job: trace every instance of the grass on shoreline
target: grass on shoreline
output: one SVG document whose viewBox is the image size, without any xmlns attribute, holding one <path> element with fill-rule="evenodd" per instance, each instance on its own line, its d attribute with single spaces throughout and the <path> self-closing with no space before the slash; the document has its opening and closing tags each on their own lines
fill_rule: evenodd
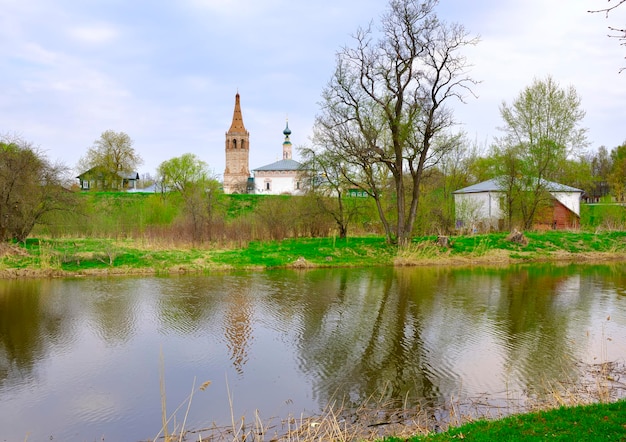
<svg viewBox="0 0 626 442">
<path fill-rule="evenodd" d="M 563 407 L 555 409 L 511 416 L 497 420 L 481 420 L 450 429 L 443 433 L 403 438 L 390 437 L 383 440 L 387 442 L 438 442 L 460 440 L 475 442 L 508 441 L 541 441 L 545 440 L 558 441 L 621 441 L 626 440 L 626 401 L 622 400 L 612 403 L 601 403 L 575 407 Z"/>
<path fill-rule="evenodd" d="M 408 248 L 400 250 L 386 243 L 382 237 L 366 236 L 343 239 L 333 238 L 302 238 L 263 242 L 255 241 L 227 246 L 211 244 L 196 246 L 185 244 L 164 244 L 138 239 L 84 238 L 30 238 L 24 244 L 0 246 L 0 277 L 59 276 L 105 274 L 152 274 L 201 273 L 219 270 L 326 267 L 362 267 L 379 266 L 509 264 L 524 262 L 550 261 L 621 260 L 626 259 L 626 232 L 618 231 L 596 233 L 551 231 L 525 233 L 527 244 L 512 243 L 504 233 L 450 237 L 448 247 L 439 246 L 435 236 L 416 238 Z"/>
</svg>

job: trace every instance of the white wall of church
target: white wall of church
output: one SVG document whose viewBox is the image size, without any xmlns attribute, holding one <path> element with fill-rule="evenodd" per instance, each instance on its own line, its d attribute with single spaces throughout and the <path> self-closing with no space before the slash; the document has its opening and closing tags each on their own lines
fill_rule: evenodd
<svg viewBox="0 0 626 442">
<path fill-rule="evenodd" d="M 298 195 L 302 193 L 301 189 L 298 188 L 298 182 L 295 176 L 285 175 L 276 175 L 264 174 L 260 175 L 257 171 L 255 175 L 255 194 L 263 194 L 274 195 L 287 194 Z"/>
</svg>

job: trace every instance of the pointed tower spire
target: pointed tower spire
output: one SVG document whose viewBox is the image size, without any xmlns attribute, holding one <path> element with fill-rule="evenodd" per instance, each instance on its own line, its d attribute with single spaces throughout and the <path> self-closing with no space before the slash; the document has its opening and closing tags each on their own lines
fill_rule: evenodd
<svg viewBox="0 0 626 442">
<path fill-rule="evenodd" d="M 235 105 L 234 109 L 232 122 L 230 127 L 229 132 L 246 132 L 246 130 L 243 121 L 240 103 L 240 96 L 238 91 L 235 98 Z"/>
<path fill-rule="evenodd" d="M 241 109 L 239 92 L 237 92 L 235 99 L 235 104 L 232 122 L 230 128 L 226 134 L 225 147 L 225 169 L 223 177 L 223 184 L 224 192 L 228 194 L 235 193 L 247 193 L 248 178 L 250 178 L 249 165 L 249 133 L 244 127 Z"/>
</svg>

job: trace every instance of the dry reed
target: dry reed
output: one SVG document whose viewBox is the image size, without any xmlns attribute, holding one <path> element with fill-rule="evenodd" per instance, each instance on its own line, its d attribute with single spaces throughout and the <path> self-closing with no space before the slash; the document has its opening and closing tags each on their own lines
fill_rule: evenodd
<svg viewBox="0 0 626 442">
<path fill-rule="evenodd" d="M 336 441 L 345 442 L 378 440 L 390 435 L 402 438 L 442 431 L 479 419 L 497 419 L 513 414 L 549 409 L 564 406 L 584 405 L 597 402 L 611 402 L 626 397 L 626 364 L 618 362 L 604 362 L 596 364 L 578 364 L 583 374 L 577 382 L 545 383 L 541 387 L 545 394 L 533 392 L 503 392 L 504 400 L 498 395 L 484 395 L 466 398 L 452 398 L 446 403 L 441 405 L 425 404 L 409 405 L 406 397 L 401 403 L 380 397 L 372 397 L 358 407 L 336 399 L 316 415 L 289 416 L 282 418 L 263 419 L 256 409 L 252 424 L 247 424 L 245 416 L 236 419 L 233 411 L 234 405 L 230 389 L 228 393 L 231 416 L 230 425 L 220 426 L 214 423 L 209 427 L 192 430 L 185 430 L 186 417 L 189 412 L 193 391 L 185 402 L 187 406 L 182 426 L 168 434 L 167 426 L 183 404 L 169 418 L 164 411 L 163 428 L 154 440 L 161 438 L 167 442 L 177 441 L 222 442 L 295 442 Z M 209 382 L 199 388 L 204 391 Z"/>
</svg>

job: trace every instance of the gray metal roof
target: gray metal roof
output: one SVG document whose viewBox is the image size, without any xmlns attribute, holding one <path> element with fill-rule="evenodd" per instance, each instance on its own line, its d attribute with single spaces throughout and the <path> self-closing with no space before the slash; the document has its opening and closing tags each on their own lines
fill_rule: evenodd
<svg viewBox="0 0 626 442">
<path fill-rule="evenodd" d="M 453 192 L 455 194 L 477 193 L 488 192 L 504 192 L 503 179 L 494 178 L 489 180 L 485 181 L 460 189 Z M 546 188 L 550 192 L 583 192 L 583 190 L 562 184 L 546 180 L 542 180 Z"/>
<path fill-rule="evenodd" d="M 252 170 L 255 171 L 296 171 L 301 169 L 301 163 L 298 162 L 292 159 L 283 159 L 272 163 Z"/>
</svg>

